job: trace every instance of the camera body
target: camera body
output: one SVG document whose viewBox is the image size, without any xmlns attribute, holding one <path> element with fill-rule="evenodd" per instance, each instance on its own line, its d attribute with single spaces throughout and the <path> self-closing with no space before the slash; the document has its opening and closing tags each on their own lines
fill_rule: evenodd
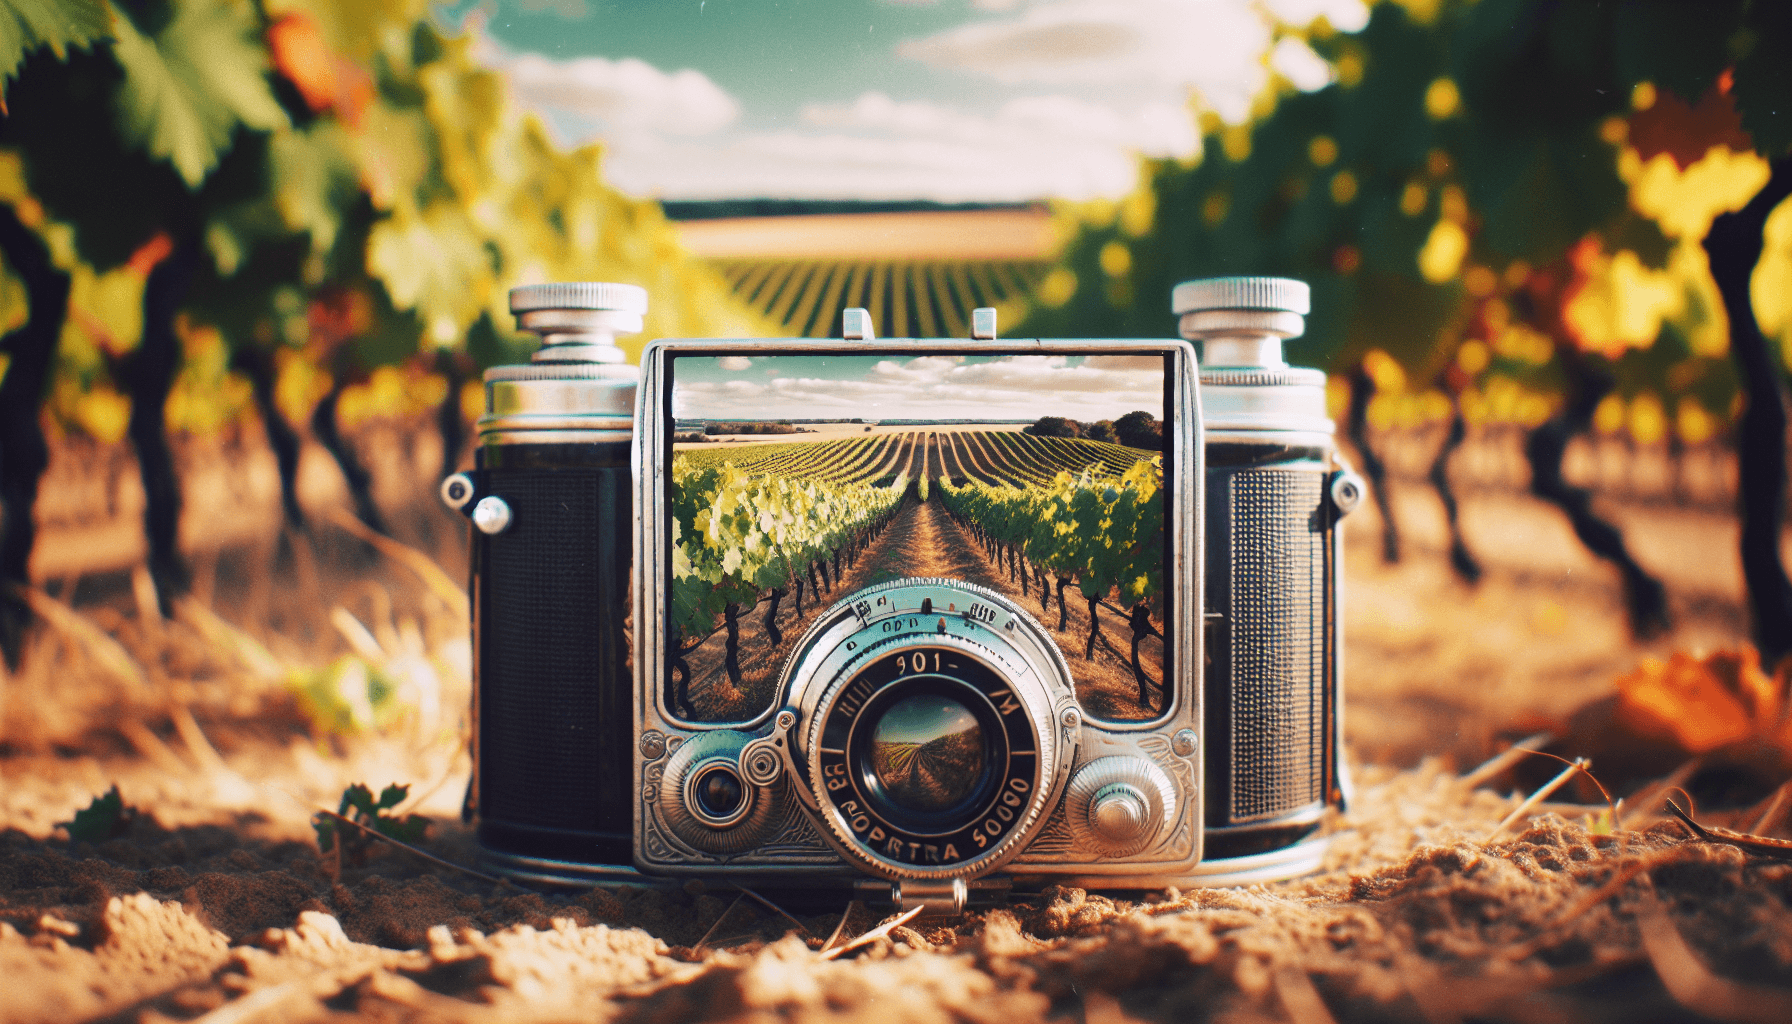
<svg viewBox="0 0 1792 1024">
<path fill-rule="evenodd" d="M 626 373 L 612 358 L 613 295 L 518 290 L 512 308 L 549 343 L 531 367 L 490 370 L 478 468 L 444 483 L 444 499 L 474 519 L 475 771 L 467 802 L 488 867 L 522 878 L 571 883 L 697 878 L 775 889 L 833 890 L 947 910 L 1010 888 L 1059 883 L 1111 889 L 1256 882 L 1314 870 L 1325 845 L 1314 834 L 1325 806 L 1341 804 L 1337 525 L 1355 482 L 1336 464 L 1318 373 L 1246 364 L 1300 329 L 1306 286 L 1274 279 L 1219 279 L 1257 284 L 1177 291 L 1184 339 L 998 340 L 993 309 L 975 311 L 970 339 L 876 339 L 864 310 L 846 310 L 841 339 L 670 339 L 644 351 L 632 421 L 632 501 L 578 474 L 614 469 Z M 518 374 L 540 383 L 529 443 L 519 442 Z M 501 491 L 560 482 L 518 510 Z M 1200 340 L 1224 368 L 1202 367 L 1190 339 Z M 633 572 L 616 566 L 626 536 Z"/>
</svg>

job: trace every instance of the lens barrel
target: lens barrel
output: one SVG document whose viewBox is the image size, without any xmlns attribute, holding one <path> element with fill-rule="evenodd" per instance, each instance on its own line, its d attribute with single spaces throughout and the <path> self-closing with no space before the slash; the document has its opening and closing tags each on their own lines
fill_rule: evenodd
<svg viewBox="0 0 1792 1024">
<path fill-rule="evenodd" d="M 479 419 L 475 469 L 444 482 L 443 500 L 472 519 L 471 572 L 474 651 L 474 777 L 466 803 L 488 866 L 519 877 L 590 881 L 631 876 L 632 681 L 629 636 L 632 499 L 631 445 L 638 372 L 613 343 L 617 333 L 640 331 L 647 293 L 636 286 L 575 282 L 513 289 L 509 301 L 521 327 L 541 335 L 544 345 L 529 364 L 494 367 L 485 373 L 486 413 Z M 717 781 L 713 799 L 724 799 L 725 782 Z"/>
<path fill-rule="evenodd" d="M 1204 610 L 1209 663 L 1205 681 L 1206 744 L 1205 855 L 1208 863 L 1288 848 L 1316 830 L 1325 806 L 1342 803 L 1338 520 L 1349 510 L 1333 498 L 1355 479 L 1340 467 L 1325 403 L 1325 376 L 1321 371 L 1288 366 L 1281 356 L 1282 341 L 1301 335 L 1310 304 L 1307 285 L 1290 279 L 1235 277 L 1184 282 L 1174 290 L 1172 304 L 1185 338 L 1203 343 L 1201 382 L 1206 444 L 1206 572 Z"/>
<path fill-rule="evenodd" d="M 952 579 L 907 578 L 861 589 L 817 619 L 796 645 L 782 680 L 792 698 L 792 767 L 805 783 L 829 841 L 858 869 L 897 881 L 974 878 L 999 868 L 1026 848 L 1058 801 L 1076 757 L 1080 719 L 1068 666 L 1047 633 L 1030 615 L 994 591 Z"/>
</svg>

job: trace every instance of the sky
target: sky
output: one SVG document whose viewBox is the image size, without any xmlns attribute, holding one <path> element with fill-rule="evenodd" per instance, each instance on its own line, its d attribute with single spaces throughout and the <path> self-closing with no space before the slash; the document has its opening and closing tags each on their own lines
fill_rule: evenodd
<svg viewBox="0 0 1792 1024">
<path fill-rule="evenodd" d="M 1162 419 L 1164 369 L 1162 357 L 1033 355 L 989 356 L 929 355 L 895 359 L 886 356 L 736 355 L 716 357 L 681 356 L 673 360 L 673 416 L 677 419 L 846 419 L 969 420 L 991 422 L 1033 421 L 1046 414 L 1084 421 L 1112 420 L 1137 409 Z"/>
<path fill-rule="evenodd" d="M 1050 198 L 1118 197 L 1134 185 L 1138 155 L 1189 158 L 1200 150 L 1192 106 L 1198 102 L 1230 121 L 1241 120 L 1273 71 L 1300 88 L 1317 88 L 1329 81 L 1329 68 L 1287 29 L 1324 17 L 1335 29 L 1352 30 L 1367 21 L 1364 0 L 442 0 L 435 12 L 442 25 L 477 34 L 479 59 L 509 76 L 517 102 L 541 115 L 563 145 L 602 141 L 608 181 L 632 195 L 670 200 L 753 198 L 1024 202 Z"/>
</svg>

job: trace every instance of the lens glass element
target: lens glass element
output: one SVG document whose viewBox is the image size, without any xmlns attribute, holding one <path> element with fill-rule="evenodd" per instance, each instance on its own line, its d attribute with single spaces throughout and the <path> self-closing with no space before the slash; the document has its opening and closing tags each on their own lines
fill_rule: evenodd
<svg viewBox="0 0 1792 1024">
<path fill-rule="evenodd" d="M 698 779 L 694 788 L 696 802 L 703 813 L 715 819 L 727 819 L 733 816 L 740 808 L 745 792 L 741 781 L 731 769 L 718 767 L 707 771 Z"/>
<path fill-rule="evenodd" d="M 976 716 L 961 702 L 940 694 L 922 693 L 905 698 L 886 709 L 873 728 L 870 766 L 888 800 L 906 810 L 921 813 L 944 811 L 961 804 L 977 790 L 986 771 L 986 741 Z"/>
</svg>

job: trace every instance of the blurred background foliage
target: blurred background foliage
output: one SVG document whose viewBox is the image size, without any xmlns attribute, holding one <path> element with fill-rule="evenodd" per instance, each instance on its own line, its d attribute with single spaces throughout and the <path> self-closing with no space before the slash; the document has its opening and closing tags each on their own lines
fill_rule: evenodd
<svg viewBox="0 0 1792 1024">
<path fill-rule="evenodd" d="M 1332 404 L 1362 460 L 1382 510 L 1384 557 L 1399 558 L 1399 537 L 1369 428 L 1449 425 L 1431 474 L 1451 521 L 1451 564 L 1471 583 L 1481 572 L 1457 525 L 1447 461 L 1471 425 L 1508 424 L 1523 430 L 1532 493 L 1560 507 L 1586 546 L 1621 570 L 1633 629 L 1647 637 L 1669 627 L 1666 595 L 1561 468 L 1570 439 L 1593 430 L 1645 444 L 1698 445 L 1724 434 L 1739 450 L 1743 553 L 1756 639 L 1771 662 L 1792 651 L 1792 598 L 1778 546 L 1786 492 L 1783 380 L 1792 342 L 1792 212 L 1774 209 L 1792 186 L 1792 6 L 1747 0 L 1597 4 L 1533 0 L 1401 0 L 1376 4 L 1361 32 L 1336 33 L 1323 20 L 1277 30 L 1308 43 L 1333 69 L 1330 85 L 1305 93 L 1283 79 L 1261 94 L 1245 124 L 1198 112 L 1204 151 L 1194 161 L 1146 160 L 1138 189 L 1120 201 L 1060 205 L 1061 263 L 1044 277 L 1022 334 L 1157 336 L 1172 324 L 1163 300 L 1180 280 L 1227 274 L 1282 274 L 1311 282 L 1314 311 L 1290 358 L 1332 370 Z"/>
<path fill-rule="evenodd" d="M 505 307 L 509 288 L 538 281 L 596 279 L 643 284 L 651 296 L 645 336 L 760 334 L 765 325 L 729 295 L 720 275 L 686 255 L 657 203 L 626 197 L 603 184 L 598 146 L 565 151 L 510 101 L 503 79 L 471 59 L 471 39 L 448 38 L 429 20 L 427 0 L 0 0 L 0 61 L 7 113 L 0 125 L 0 200 L 47 253 L 33 265 L 28 236 L 3 251 L 8 271 L 0 277 L 0 324 L 11 331 L 0 359 L 23 366 L 29 318 L 58 318 L 41 382 L 15 372 L 14 390 L 43 395 L 50 434 L 76 432 L 106 443 L 130 438 L 143 465 L 151 569 L 164 605 L 185 586 L 173 529 L 180 501 L 165 432 L 209 434 L 259 417 L 279 458 L 290 521 L 303 522 L 296 496 L 297 432 L 305 423 L 340 462 L 365 520 L 379 526 L 357 458 L 343 432 L 370 418 L 440 410 L 450 457 L 458 457 L 464 413 L 478 407 L 478 370 L 530 352 Z M 22 583 L 19 543 L 30 549 L 29 500 L 18 477 L 42 459 L 22 458 L 0 468 L 13 476 L 0 573 Z M 35 301 L 24 266 L 38 266 L 43 282 L 66 277 L 67 302 Z"/>
<path fill-rule="evenodd" d="M 1771 5 L 1742 3 L 1583 5 L 1527 0 L 1381 2 L 1358 34 L 1287 25 L 1333 64 L 1334 84 L 1305 94 L 1283 79 L 1260 97 L 1250 122 L 1232 125 L 1201 113 L 1204 154 L 1190 161 L 1149 160 L 1137 191 L 1118 201 L 1058 205 L 1056 212 L 1066 252 L 1039 290 L 1023 331 L 1048 335 L 1159 336 L 1174 323 L 1164 298 L 1179 281 L 1218 274 L 1276 273 L 1303 278 L 1313 285 L 1315 314 L 1290 354 L 1299 363 L 1336 369 L 1367 361 L 1381 393 L 1368 413 L 1378 427 L 1449 419 L 1455 389 L 1470 420 L 1540 425 L 1560 403 L 1563 386 L 1554 348 L 1565 343 L 1614 363 L 1619 385 L 1601 404 L 1597 425 L 1608 433 L 1627 426 L 1646 444 L 1672 431 L 1696 444 L 1733 419 L 1739 402 L 1725 315 L 1700 244 L 1717 214 L 1739 209 L 1768 182 L 1768 161 L 1792 143 L 1786 117 L 1763 110 L 1784 102 L 1783 52 L 1751 21 L 1772 17 Z M 1753 294 L 1763 329 L 1783 341 L 1792 335 L 1792 215 L 1772 219 Z M 1738 113 L 1738 97 L 1764 100 Z M 1345 383 L 1335 379 L 1339 412 Z"/>
<path fill-rule="evenodd" d="M 43 431 L 132 444 L 144 482 L 148 566 L 164 611 L 187 584 L 176 537 L 181 497 L 167 434 L 211 435 L 258 423 L 277 458 L 289 526 L 305 523 L 296 487 L 300 435 L 307 430 L 337 461 L 362 521 L 383 528 L 353 431 L 371 419 L 434 416 L 451 462 L 480 403 L 478 371 L 528 352 L 504 305 L 510 287 L 545 280 L 614 279 L 648 287 L 647 336 L 785 334 L 712 267 L 688 255 L 660 206 L 605 186 L 598 146 L 564 150 L 510 99 L 505 81 L 431 21 L 428 0 L 0 0 L 0 256 L 0 365 L 0 583 L 28 583 L 32 501 L 47 458 Z M 1381 497 L 1386 492 L 1370 429 L 1447 423 L 1440 468 L 1469 426 L 1503 424 L 1525 432 L 1532 490 L 1561 507 L 1588 545 L 1622 569 L 1638 633 L 1666 624 L 1661 593 L 1560 471 L 1567 439 L 1590 430 L 1649 444 L 1696 445 L 1738 438 L 1778 400 L 1792 333 L 1792 213 L 1757 209 L 1759 258 L 1748 252 L 1740 307 L 1712 271 L 1714 225 L 1775 191 L 1792 137 L 1792 6 L 1758 0 L 1592 4 L 1544 0 L 1382 0 L 1361 32 L 1281 23 L 1329 63 L 1332 83 L 1306 93 L 1275 75 L 1243 123 L 1224 123 L 1193 98 L 1203 154 L 1189 160 L 1144 160 L 1138 188 L 1120 200 L 1056 205 L 1061 253 L 1008 307 L 1026 316 L 1008 334 L 1159 337 L 1174 328 L 1165 300 L 1177 281 L 1219 274 L 1286 274 L 1312 283 L 1315 312 L 1290 358 L 1333 371 L 1333 404 Z M 1792 648 L 1792 596 L 1775 550 L 1750 595 L 1777 588 L 1784 614 L 1756 612 L 1770 657 Z M 1784 436 L 1775 455 L 1742 457 L 1743 496 L 1784 493 Z M 21 606 L 0 597 L 0 646 L 13 655 Z M 1451 561 L 1471 581 L 1479 571 L 1458 530 Z M 1392 514 L 1384 514 L 1386 555 L 1399 550 Z M 1777 339 L 1770 376 L 1754 362 Z M 1777 484 L 1754 471 L 1776 458 Z"/>
</svg>

